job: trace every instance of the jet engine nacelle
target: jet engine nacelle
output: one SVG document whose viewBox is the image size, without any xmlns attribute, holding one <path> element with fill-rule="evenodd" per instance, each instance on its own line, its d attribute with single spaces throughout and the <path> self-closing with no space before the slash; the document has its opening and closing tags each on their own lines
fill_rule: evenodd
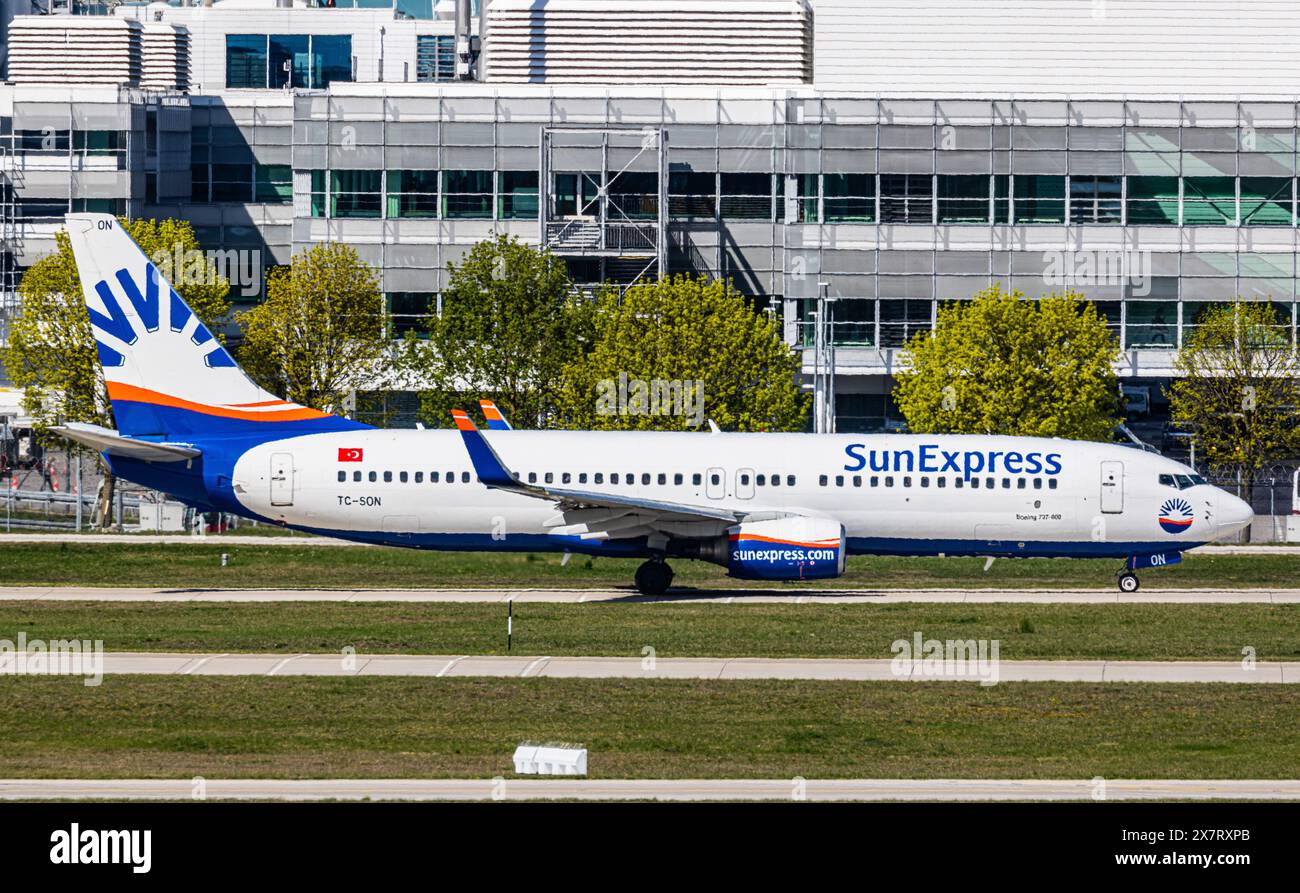
<svg viewBox="0 0 1300 893">
<path fill-rule="evenodd" d="M 741 523 L 728 531 L 727 567 L 730 576 L 745 579 L 789 580 L 831 578 L 840 576 L 845 569 L 846 546 L 843 525 L 833 520 L 800 517 L 775 519 Z"/>
</svg>

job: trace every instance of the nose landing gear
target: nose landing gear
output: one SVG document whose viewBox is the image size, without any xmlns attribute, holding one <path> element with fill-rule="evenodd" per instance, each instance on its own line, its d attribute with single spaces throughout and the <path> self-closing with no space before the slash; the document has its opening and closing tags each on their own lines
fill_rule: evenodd
<svg viewBox="0 0 1300 893">
<path fill-rule="evenodd" d="M 1136 574 L 1130 570 L 1126 569 L 1118 574 L 1117 581 L 1120 590 L 1125 593 L 1132 593 L 1138 591 L 1140 586 L 1140 582 Z"/>
<path fill-rule="evenodd" d="M 661 559 L 652 559 L 645 562 L 637 569 L 634 579 L 635 586 L 641 594 L 654 596 L 661 595 L 668 589 L 671 584 L 674 574 L 671 568 Z"/>
</svg>

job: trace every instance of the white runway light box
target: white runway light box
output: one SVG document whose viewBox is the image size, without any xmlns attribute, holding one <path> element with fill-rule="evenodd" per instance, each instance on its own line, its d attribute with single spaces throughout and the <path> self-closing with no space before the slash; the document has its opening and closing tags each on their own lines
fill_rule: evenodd
<svg viewBox="0 0 1300 893">
<path fill-rule="evenodd" d="M 513 760 L 516 773 L 527 775 L 559 775 L 574 776 L 587 774 L 587 750 L 583 748 L 543 745 L 521 744 L 514 753 Z"/>
</svg>

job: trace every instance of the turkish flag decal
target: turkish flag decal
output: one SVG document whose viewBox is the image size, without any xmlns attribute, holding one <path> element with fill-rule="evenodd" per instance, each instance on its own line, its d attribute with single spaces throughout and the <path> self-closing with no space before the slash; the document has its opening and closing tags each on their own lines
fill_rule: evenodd
<svg viewBox="0 0 1300 893">
<path fill-rule="evenodd" d="M 358 462 L 363 461 L 363 450 L 358 448 L 339 448 L 338 453 L 338 462 Z"/>
</svg>

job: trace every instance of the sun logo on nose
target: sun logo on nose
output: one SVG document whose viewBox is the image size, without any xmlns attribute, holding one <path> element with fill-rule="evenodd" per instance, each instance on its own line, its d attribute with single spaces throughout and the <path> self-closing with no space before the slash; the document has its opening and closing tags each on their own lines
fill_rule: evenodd
<svg viewBox="0 0 1300 893">
<path fill-rule="evenodd" d="M 1175 534 L 1183 532 L 1190 527 L 1193 521 L 1194 513 L 1192 506 L 1186 500 L 1179 498 L 1171 498 L 1163 503 L 1160 508 L 1158 520 L 1160 525 L 1166 532 Z"/>
</svg>

